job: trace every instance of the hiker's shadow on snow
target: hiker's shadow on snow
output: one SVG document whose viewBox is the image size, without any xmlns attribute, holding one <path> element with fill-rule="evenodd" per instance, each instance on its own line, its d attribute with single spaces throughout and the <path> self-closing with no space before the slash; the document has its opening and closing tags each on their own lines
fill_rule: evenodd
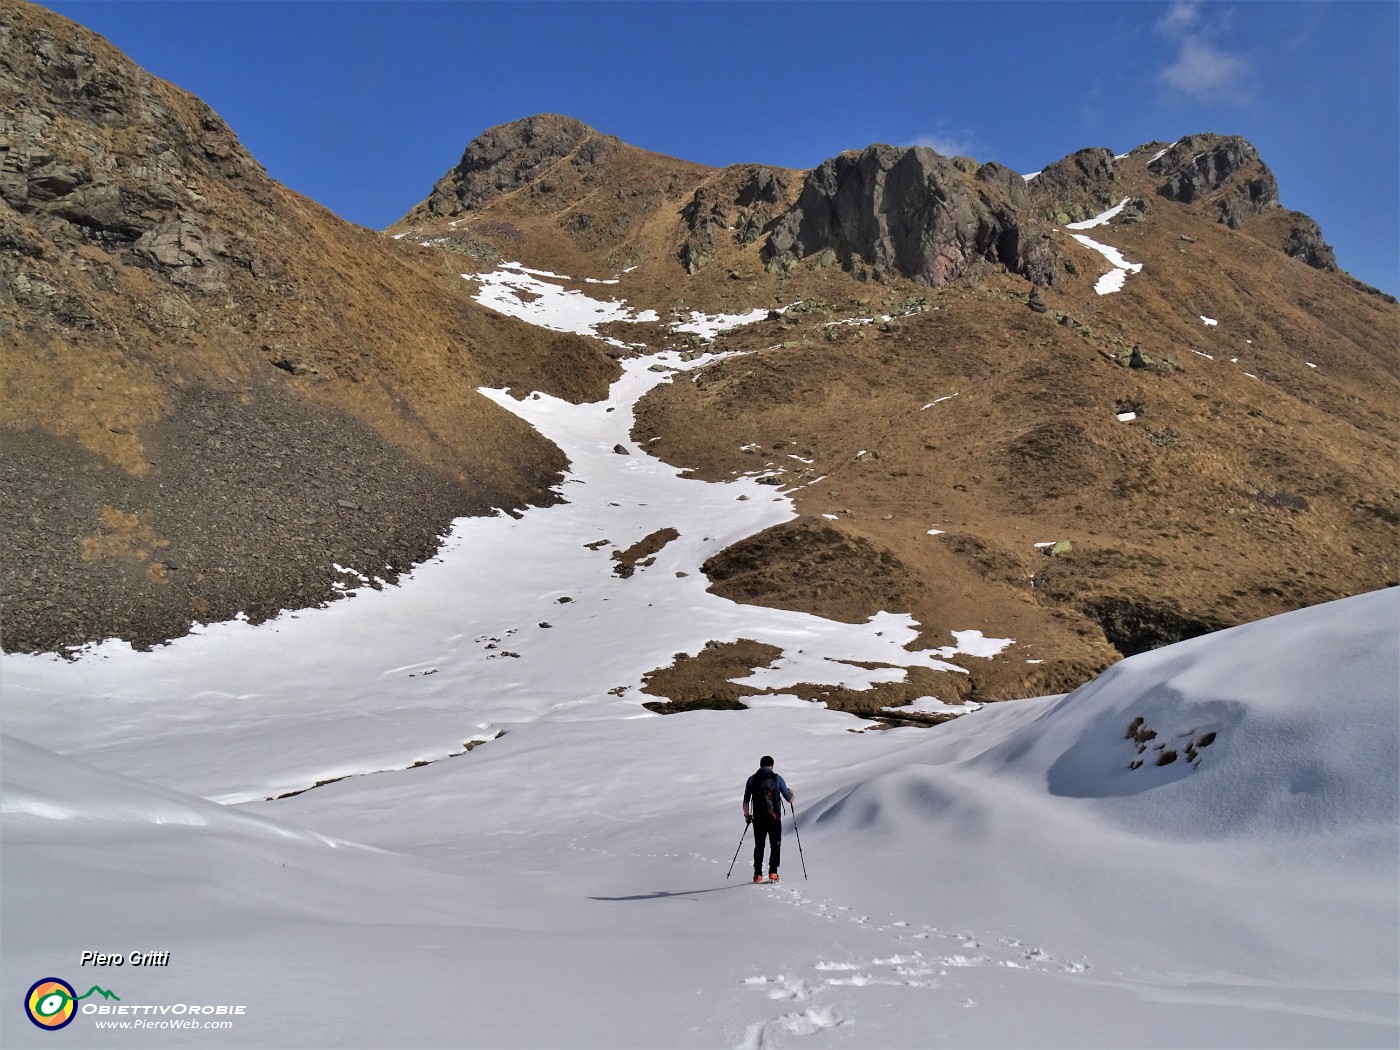
<svg viewBox="0 0 1400 1050">
<path fill-rule="evenodd" d="M 590 900 L 615 902 L 666 899 L 670 898 L 689 899 L 700 894 L 741 888 L 745 883 L 732 883 L 724 885 L 686 891 L 657 891 L 651 893 L 612 897 L 602 896 L 589 896 Z"/>
</svg>

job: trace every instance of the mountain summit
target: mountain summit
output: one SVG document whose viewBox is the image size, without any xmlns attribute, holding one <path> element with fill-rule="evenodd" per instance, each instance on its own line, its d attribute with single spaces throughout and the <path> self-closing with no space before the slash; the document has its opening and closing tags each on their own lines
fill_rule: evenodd
<svg viewBox="0 0 1400 1050">
<path fill-rule="evenodd" d="M 712 481 L 757 471 L 791 494 L 800 518 L 739 543 L 704 567 L 721 595 L 860 621 L 881 610 L 911 611 L 931 645 L 971 621 L 1025 641 L 1023 658 L 980 665 L 957 688 L 987 699 L 1071 688 L 1124 653 L 1394 582 L 1400 501 L 1386 467 L 1400 450 L 1400 431 L 1387 406 L 1400 391 L 1395 302 L 1341 273 L 1315 222 L 1281 205 L 1276 178 L 1247 140 L 1210 133 L 1143 145 L 1125 155 L 1088 147 L 1031 174 L 913 147 L 878 145 L 838 154 L 808 173 L 749 163 L 716 170 L 644 152 L 567 118 L 541 115 L 485 131 L 428 198 L 393 227 L 395 233 L 457 254 L 466 270 L 489 271 L 507 258 L 553 273 L 609 277 L 615 294 L 676 324 L 696 311 L 773 310 L 769 318 L 716 339 L 649 330 L 650 345 L 750 351 L 658 389 L 640 404 L 635 436 L 649 451 Z M 742 695 L 704 668 L 689 668 L 691 700 Z M 664 686 L 673 700 L 687 688 L 673 667 Z M 879 708 L 880 691 L 839 701 Z"/>
</svg>

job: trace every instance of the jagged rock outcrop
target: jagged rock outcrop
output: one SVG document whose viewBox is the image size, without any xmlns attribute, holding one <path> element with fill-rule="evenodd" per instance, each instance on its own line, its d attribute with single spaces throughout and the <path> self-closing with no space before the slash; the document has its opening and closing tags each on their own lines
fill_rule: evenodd
<svg viewBox="0 0 1400 1050">
<path fill-rule="evenodd" d="M 780 170 L 765 168 L 755 168 L 739 189 L 735 202 L 741 210 L 735 221 L 735 239 L 741 245 L 751 244 L 759 239 L 788 198 L 791 183 L 789 174 Z"/>
<path fill-rule="evenodd" d="M 784 172 L 767 168 L 756 168 L 739 189 L 735 202 L 742 208 L 751 208 L 757 205 L 770 205 L 780 203 L 786 196 L 789 186 L 788 176 Z"/>
<path fill-rule="evenodd" d="M 1273 174 L 1263 163 L 1253 145 L 1241 137 L 1203 134 L 1184 137 L 1148 165 L 1149 172 L 1164 179 L 1157 192 L 1168 199 L 1188 204 L 1208 198 L 1217 221 L 1237 230 L 1248 218 L 1280 206 L 1277 182 Z"/>
<path fill-rule="evenodd" d="M 1324 242 L 1321 230 L 1317 223 L 1307 216 L 1300 213 L 1294 213 L 1283 249 L 1286 254 L 1303 262 L 1316 269 L 1327 271 L 1337 271 L 1338 267 L 1332 247 Z"/>
<path fill-rule="evenodd" d="M 734 240 L 741 245 L 751 244 L 760 237 L 787 198 L 789 187 L 789 175 L 783 171 L 762 167 L 738 166 L 726 170 L 719 179 L 698 189 L 680 214 L 687 234 L 677 256 L 688 274 L 693 274 L 712 260 L 718 249 L 720 232 L 732 230 Z"/>
<path fill-rule="evenodd" d="M 89 243 L 126 261 L 161 271 L 173 284 L 204 292 L 223 291 L 229 266 L 252 267 L 256 253 L 240 239 L 218 231 L 198 187 L 204 179 L 236 180 L 256 193 L 265 174 L 218 117 L 198 98 L 157 92 L 155 79 L 136 66 L 105 61 L 94 41 L 41 28 L 25 31 L 12 17 L 0 21 L 0 199 L 12 213 L 57 249 Z M 84 138 L 75 129 L 96 128 L 99 134 Z M 46 86 L 42 96 L 31 89 L 36 80 Z"/>
<path fill-rule="evenodd" d="M 499 196 L 534 182 L 567 157 L 580 173 L 597 168 L 620 144 L 615 138 L 605 136 L 580 121 L 556 114 L 542 114 L 490 128 L 470 143 L 457 166 L 440 179 L 422 206 L 430 216 L 451 217 L 471 210 Z"/>
<path fill-rule="evenodd" d="M 1042 218 L 1060 225 L 1080 221 L 1101 213 L 1121 199 L 1118 183 L 1118 163 L 1113 153 L 1105 148 L 1090 148 L 1078 151 L 1043 169 L 1027 185 L 1029 197 Z"/>
<path fill-rule="evenodd" d="M 999 264 L 1042 285 L 1055 280 L 1057 252 L 1045 228 L 1013 203 L 995 179 L 979 179 L 928 148 L 877 145 L 829 159 L 808 175 L 796 204 L 777 221 L 763 252 L 769 268 L 790 267 L 803 258 L 826 251 L 833 251 L 843 267 L 861 279 L 878 279 L 890 271 L 939 287 L 966 275 L 978 265 Z"/>
<path fill-rule="evenodd" d="M 679 252 L 679 259 L 688 274 L 694 274 L 712 259 L 717 249 L 717 231 L 725 227 L 725 211 L 723 203 L 707 188 L 701 188 L 682 211 L 681 217 L 687 228 L 688 235 Z"/>
</svg>

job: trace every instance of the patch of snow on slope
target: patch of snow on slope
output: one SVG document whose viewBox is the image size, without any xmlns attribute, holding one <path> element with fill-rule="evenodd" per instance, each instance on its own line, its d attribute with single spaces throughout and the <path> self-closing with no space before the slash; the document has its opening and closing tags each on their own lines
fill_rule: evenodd
<svg viewBox="0 0 1400 1050">
<path fill-rule="evenodd" d="M 1157 161 L 1173 148 L 1178 142 L 1173 142 L 1168 146 L 1161 149 L 1152 156 L 1148 161 L 1149 164 Z"/>
<path fill-rule="evenodd" d="M 1101 225 L 1105 225 L 1119 215 L 1130 199 L 1125 197 L 1117 204 L 1105 211 L 1087 220 L 1065 224 L 1067 230 L 1084 230 L 1094 228 Z"/>
<path fill-rule="evenodd" d="M 1096 283 L 1095 290 L 1098 295 L 1109 294 L 1121 290 L 1124 285 L 1127 274 L 1141 272 L 1144 264 L 1127 261 L 1118 249 L 1105 245 L 1082 234 L 1073 234 L 1074 240 L 1104 256 L 1114 268 L 1100 277 Z"/>
<path fill-rule="evenodd" d="M 626 348 L 630 345 L 599 332 L 597 327 L 608 322 L 656 322 L 660 316 L 653 310 L 635 311 L 622 299 L 597 300 L 578 290 L 567 290 L 556 282 L 568 282 L 572 278 L 548 271 L 530 268 L 516 262 L 504 262 L 496 271 L 461 276 L 480 285 L 474 299 L 480 304 L 540 327 L 598 338 L 616 347 Z M 766 318 L 769 311 L 763 307 L 740 314 L 707 314 L 692 310 L 688 320 L 670 326 L 674 332 L 696 334 L 710 340 L 720 333 Z M 585 278 L 583 283 L 605 285 L 619 284 L 618 279 Z"/>
<path fill-rule="evenodd" d="M 568 332 L 595 337 L 620 348 L 628 345 L 615 338 L 603 336 L 598 330 L 599 325 L 611 322 L 638 322 L 659 320 L 654 310 L 635 313 L 625 301 L 595 299 L 578 290 L 566 290 L 554 281 L 569 279 L 550 272 L 531 269 L 516 263 L 504 263 L 499 270 L 485 273 L 461 275 L 466 279 L 478 283 L 479 287 L 474 297 L 479 304 L 537 326 L 555 331 Z"/>
<path fill-rule="evenodd" d="M 975 764 L 1006 769 L 1005 757 L 1014 753 L 1017 774 L 1042 780 L 1051 795 L 1098 800 L 1102 813 L 1141 830 L 1198 838 L 1329 832 L 1358 827 L 1394 839 L 1400 807 L 1400 701 L 1400 655 L 1397 651 L 1400 589 L 1392 588 L 1244 625 L 1129 658 L 1054 704 Z M 1126 731 L 1139 718 L 1138 737 L 1153 733 L 1140 753 Z"/>
<path fill-rule="evenodd" d="M 1097 280 L 1095 287 L 1096 294 L 1103 295 L 1120 291 L 1124 286 L 1127 274 L 1140 272 L 1143 267 L 1141 263 L 1134 263 L 1126 260 L 1118 249 L 1101 243 L 1081 233 L 1076 232 L 1071 235 L 1078 242 L 1104 256 L 1114 268 Z M 1088 220 L 1067 224 L 1066 229 L 1073 231 L 1088 229 L 1107 224 L 1111 219 L 1117 216 L 1128 202 L 1129 198 L 1125 198 L 1115 206 Z"/>
<path fill-rule="evenodd" d="M 680 333 L 690 333 L 709 339 L 725 331 L 765 319 L 769 312 L 767 308 L 758 308 L 741 314 L 707 314 L 692 310 L 689 320 L 672 325 L 673 330 Z"/>
</svg>

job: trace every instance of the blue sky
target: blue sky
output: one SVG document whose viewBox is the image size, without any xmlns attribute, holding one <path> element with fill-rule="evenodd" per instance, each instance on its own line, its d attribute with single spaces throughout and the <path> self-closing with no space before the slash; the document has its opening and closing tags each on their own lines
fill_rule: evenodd
<svg viewBox="0 0 1400 1050">
<path fill-rule="evenodd" d="M 66 0 L 45 5 L 104 35 L 148 70 L 204 98 L 274 177 L 351 221 L 380 229 L 410 209 L 485 128 L 538 112 L 564 112 L 637 146 L 713 165 L 752 161 L 802 168 L 870 142 L 921 143 L 1029 172 L 1087 145 L 1118 151 L 1203 130 L 1250 138 L 1279 178 L 1283 203 L 1317 218 L 1345 270 L 1395 295 L 1400 290 L 1400 3 L 974 3 L 695 3 L 143 2 Z"/>
</svg>

